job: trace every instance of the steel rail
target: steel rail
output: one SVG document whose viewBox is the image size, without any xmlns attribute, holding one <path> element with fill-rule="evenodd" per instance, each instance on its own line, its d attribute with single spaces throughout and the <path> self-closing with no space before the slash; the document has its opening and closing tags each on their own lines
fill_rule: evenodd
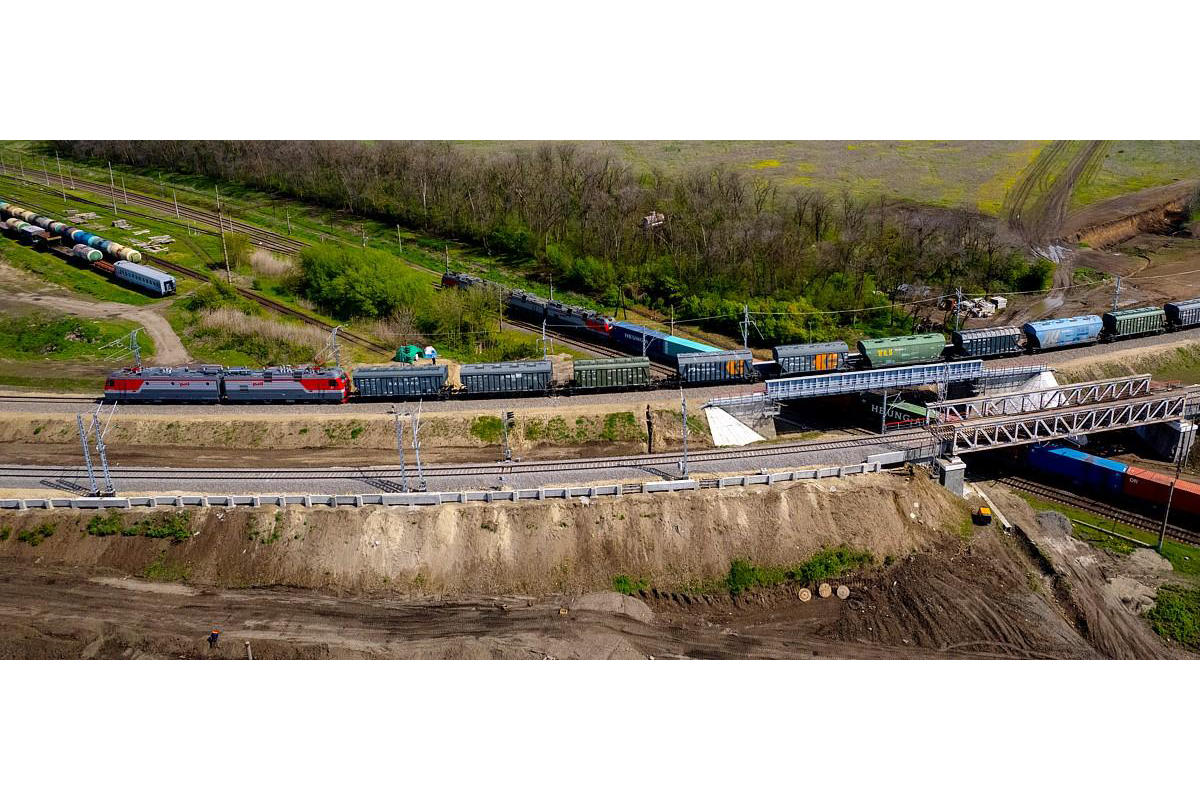
<svg viewBox="0 0 1200 800">
<path fill-rule="evenodd" d="M 187 478 L 213 480 L 317 480 L 395 477 L 399 464 L 375 466 L 339 466 L 324 468 L 222 468 L 112 467 L 113 476 L 129 479 Z M 426 465 L 423 470 L 428 477 L 462 477 L 612 469 L 636 469 L 644 467 L 676 465 L 683 453 L 664 453 L 649 455 L 620 456 L 601 459 L 575 459 L 523 462 L 498 462 L 449 466 Z M 818 453 L 879 445 L 900 449 L 913 449 L 933 445 L 932 439 L 922 431 L 909 431 L 903 433 L 809 444 L 779 445 L 725 451 L 711 450 L 688 453 L 688 463 L 709 463 Z M 78 477 L 82 468 L 71 466 L 23 465 L 0 465 L 0 478 L 51 478 Z"/>
</svg>

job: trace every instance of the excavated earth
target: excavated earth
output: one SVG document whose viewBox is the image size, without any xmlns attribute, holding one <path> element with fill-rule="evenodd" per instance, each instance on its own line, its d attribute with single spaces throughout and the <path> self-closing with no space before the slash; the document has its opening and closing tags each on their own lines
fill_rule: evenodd
<svg viewBox="0 0 1200 800">
<path fill-rule="evenodd" d="M 918 471 L 729 492 L 524 506 L 296 511 L 207 510 L 187 518 L 194 535 L 181 542 L 87 534 L 88 512 L 0 514 L 0 598 L 0 656 L 11 658 L 246 658 L 247 642 L 255 658 L 1138 658 L 1184 655 L 1160 643 L 1139 617 L 1158 580 L 1114 562 L 1101 574 L 1088 547 L 1065 535 L 1058 519 L 1040 520 L 1026 509 L 1016 534 L 970 526 L 966 506 Z M 720 581 L 736 557 L 762 565 L 799 564 L 821 549 L 841 544 L 873 553 L 874 566 L 830 582 L 850 593 L 802 600 L 795 584 L 730 595 Z M 627 597 L 608 591 L 619 574 L 647 587 Z M 28 533 L 48 521 L 52 533 L 33 547 Z M 203 640 L 213 626 L 222 630 L 221 646 L 211 650 Z M 176 511 L 129 512 L 135 520 Z"/>
</svg>

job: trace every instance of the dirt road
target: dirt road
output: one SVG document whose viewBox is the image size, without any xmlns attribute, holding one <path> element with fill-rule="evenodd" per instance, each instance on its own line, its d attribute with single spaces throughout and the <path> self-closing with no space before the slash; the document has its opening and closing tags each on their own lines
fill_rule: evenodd
<svg viewBox="0 0 1200 800">
<path fill-rule="evenodd" d="M 157 364 L 172 365 L 188 363 L 191 358 L 178 336 L 160 312 L 171 301 L 164 301 L 147 306 L 137 307 L 119 303 L 100 302 L 40 292 L 20 292 L 9 295 L 8 300 L 61 313 L 65 313 L 94 318 L 119 318 L 134 321 L 142 326 L 155 344 L 155 356 L 148 362 Z"/>
</svg>

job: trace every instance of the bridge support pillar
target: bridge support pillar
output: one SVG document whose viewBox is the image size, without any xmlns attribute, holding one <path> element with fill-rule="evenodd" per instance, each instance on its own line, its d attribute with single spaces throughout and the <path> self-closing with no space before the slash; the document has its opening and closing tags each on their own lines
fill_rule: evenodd
<svg viewBox="0 0 1200 800">
<path fill-rule="evenodd" d="M 940 484 L 949 491 L 960 497 L 964 496 L 965 463 L 957 457 L 941 458 L 937 460 Z"/>
<path fill-rule="evenodd" d="M 1168 422 L 1144 426 L 1136 428 L 1137 434 L 1144 440 L 1164 459 L 1173 463 L 1180 457 L 1181 450 L 1185 457 L 1195 445 L 1197 433 L 1197 424 L 1186 420 L 1177 420 Z"/>
</svg>

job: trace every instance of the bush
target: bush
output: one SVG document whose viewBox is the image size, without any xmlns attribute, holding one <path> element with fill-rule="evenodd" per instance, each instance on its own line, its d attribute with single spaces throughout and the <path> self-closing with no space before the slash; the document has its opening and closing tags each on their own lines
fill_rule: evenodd
<svg viewBox="0 0 1200 800">
<path fill-rule="evenodd" d="M 18 534 L 17 539 L 19 541 L 27 543 L 32 547 L 36 547 L 42 543 L 45 539 L 51 537 L 56 530 L 52 524 L 47 522 L 25 531 Z"/>
<path fill-rule="evenodd" d="M 183 541 L 191 538 L 191 512 L 163 515 L 147 519 L 143 519 L 127 524 L 125 518 L 117 511 L 110 509 L 102 516 L 91 519 L 87 527 L 87 534 L 101 537 L 119 534 L 123 536 L 142 536 L 154 539 L 170 539 L 174 541 Z"/>
<path fill-rule="evenodd" d="M 649 587 L 649 583 L 646 579 L 634 578 L 624 574 L 620 574 L 613 577 L 612 583 L 614 591 L 618 592 L 622 594 L 631 595 L 641 590 Z"/>
<path fill-rule="evenodd" d="M 113 509 L 109 509 L 102 516 L 94 517 L 90 520 L 87 526 L 87 534 L 102 537 L 121 534 L 125 530 L 120 514 Z"/>
<path fill-rule="evenodd" d="M 231 285 L 217 279 L 200 287 L 193 292 L 181 298 L 178 304 L 184 309 L 195 312 L 219 309 L 236 309 L 246 314 L 255 315 L 260 313 L 262 309 L 258 305 L 237 293 L 236 289 Z"/>
<path fill-rule="evenodd" d="M 349 248 L 325 244 L 304 248 L 299 255 L 302 292 L 324 310 L 342 319 L 361 317 L 377 318 L 389 316 L 401 308 L 428 309 L 435 293 L 429 282 L 403 265 L 397 258 L 379 250 Z"/>
<path fill-rule="evenodd" d="M 725 582 L 731 594 L 735 596 L 754 587 L 769 587 L 786 583 L 811 584 L 844 574 L 869 565 L 874 561 L 869 552 L 855 551 L 843 545 L 820 551 L 807 561 L 791 567 L 763 568 L 744 560 L 733 560 Z"/>
</svg>

